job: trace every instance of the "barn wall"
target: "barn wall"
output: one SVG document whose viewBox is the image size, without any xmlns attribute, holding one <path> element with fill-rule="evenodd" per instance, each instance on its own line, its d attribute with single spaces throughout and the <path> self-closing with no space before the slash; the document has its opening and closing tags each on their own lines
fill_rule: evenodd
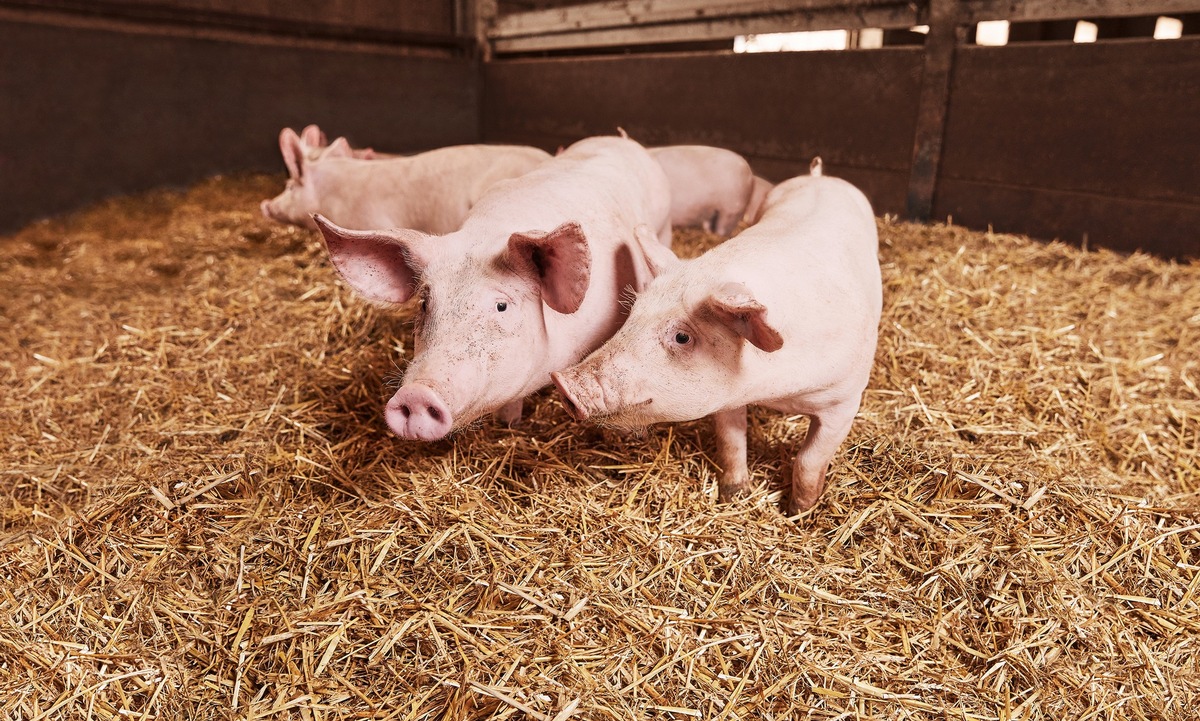
<svg viewBox="0 0 1200 721">
<path fill-rule="evenodd" d="M 133 23 L 96 23 L 50 17 L 32 20 L 0 14 L 0 128 L 0 230 L 11 230 L 32 219 L 64 211 L 106 196 L 160 186 L 186 184 L 212 174 L 248 170 L 282 171 L 276 136 L 282 127 L 318 123 L 332 134 L 346 135 L 354 142 L 386 150 L 407 151 L 478 140 L 479 69 L 476 61 L 436 49 L 259 35 L 184 33 Z"/>
<path fill-rule="evenodd" d="M 955 60 L 942 159 L 935 195 L 934 217 L 973 227 L 1126 250 L 1140 249 L 1169 256 L 1200 257 L 1200 137 L 1200 38 L 1169 41 L 1135 40 L 1090 44 L 1033 43 L 1004 47 L 961 46 Z M 878 50 L 741 55 L 725 54 L 548 58 L 495 61 L 484 68 L 483 135 L 488 141 L 523 142 L 549 148 L 621 126 L 646 144 L 707 143 L 743 152 L 759 174 L 776 181 L 805 171 L 810 157 L 820 154 L 830 172 L 853 181 L 866 191 L 877 211 L 904 214 L 922 62 L 921 47 Z"/>
<path fill-rule="evenodd" d="M 994 48 L 960 47 L 953 78 L 940 176 L 935 197 L 934 217 L 953 216 L 955 223 L 1079 242 L 1125 250 L 1140 248 L 1168 255 L 1200 255 L 1200 104 L 1200 37 L 1169 41 L 1135 40 L 1088 44 L 1033 43 Z"/>
<path fill-rule="evenodd" d="M 920 48 L 829 53 L 683 54 L 500 60 L 485 65 L 482 128 L 485 141 L 530 143 L 550 150 L 591 134 L 611 134 L 619 126 L 646 145 L 697 143 L 727 147 L 745 155 L 757 173 L 775 182 L 806 171 L 813 155 L 821 155 L 829 172 L 853 181 L 865 190 L 879 213 L 904 211 L 922 59 Z"/>
</svg>

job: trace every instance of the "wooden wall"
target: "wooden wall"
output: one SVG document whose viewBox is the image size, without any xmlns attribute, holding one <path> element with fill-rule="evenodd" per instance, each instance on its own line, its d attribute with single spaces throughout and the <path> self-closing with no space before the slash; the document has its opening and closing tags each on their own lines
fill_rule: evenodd
<svg viewBox="0 0 1200 721">
<path fill-rule="evenodd" d="M 318 123 L 330 133 L 384 150 L 411 151 L 478 140 L 479 63 L 451 50 L 390 44 L 308 39 L 267 34 L 212 32 L 193 26 L 181 33 L 159 24 L 53 15 L 27 16 L 0 12 L 0 182 L 0 231 L 11 230 L 32 219 L 62 212 L 106 196 L 167 185 L 183 185 L 213 174 L 250 170 L 283 171 L 277 140 L 281 127 Z"/>
<path fill-rule="evenodd" d="M 828 172 L 851 180 L 867 191 L 879 213 L 904 211 L 922 59 L 920 48 L 867 51 L 743 54 L 677 54 L 507 60 L 491 62 L 484 67 L 483 136 L 487 141 L 528 143 L 551 149 L 591 134 L 613 134 L 619 126 L 647 145 L 699 143 L 730 148 L 745 155 L 759 174 L 776 181 L 807 171 L 812 156 L 821 154 Z"/>
<path fill-rule="evenodd" d="M 1200 37 L 1169 41 L 1135 40 L 1091 44 L 1033 43 L 994 48 L 960 47 L 952 79 L 942 158 L 934 199 L 934 220 L 952 216 L 955 223 L 1126 250 L 1141 249 L 1166 255 L 1200 257 L 1200 45 Z M 549 149 L 593 133 L 610 133 L 619 125 L 647 144 L 699 142 L 725 146 L 745 154 L 759 173 L 775 181 L 805 171 L 812 155 L 821 154 L 829 171 L 863 187 L 879 212 L 903 213 L 911 164 L 923 52 L 921 48 L 748 55 L 714 54 L 499 60 L 484 66 L 483 134 L 487 141 L 532 143 Z"/>
</svg>

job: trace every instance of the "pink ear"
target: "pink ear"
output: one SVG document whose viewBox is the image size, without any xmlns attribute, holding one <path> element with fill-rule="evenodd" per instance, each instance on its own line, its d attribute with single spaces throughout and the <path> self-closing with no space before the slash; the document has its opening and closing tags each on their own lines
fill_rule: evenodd
<svg viewBox="0 0 1200 721">
<path fill-rule="evenodd" d="M 411 297 L 416 281 L 427 262 L 419 255 L 419 243 L 426 236 L 414 230 L 396 229 L 381 231 L 360 231 L 341 228 L 319 214 L 314 214 L 313 219 L 324 237 L 332 263 L 339 273 L 353 289 L 370 300 L 396 304 L 403 303 Z"/>
<path fill-rule="evenodd" d="M 652 277 L 657 277 L 670 268 L 677 265 L 680 261 L 670 248 L 663 245 L 656 234 L 648 225 L 640 224 L 634 230 L 635 237 L 645 259 L 647 267 Z"/>
<path fill-rule="evenodd" d="M 531 274 L 540 285 L 543 300 L 551 309 L 564 314 L 574 313 L 582 304 L 590 282 L 590 266 L 591 258 L 587 240 L 580 225 L 574 222 L 566 222 L 549 232 L 534 231 L 511 234 L 505 258 L 510 266 L 518 272 Z"/>
<path fill-rule="evenodd" d="M 327 147 L 322 156 L 323 158 L 344 157 L 353 157 L 354 153 L 348 141 L 345 137 L 338 137 Z"/>
<path fill-rule="evenodd" d="M 291 178 L 299 180 L 301 177 L 305 150 L 303 140 L 290 128 L 285 128 L 280 132 L 279 141 L 280 149 Z"/>
<path fill-rule="evenodd" d="M 779 332 L 767 322 L 767 309 L 755 299 L 751 292 L 743 283 L 725 283 L 705 300 L 702 307 L 710 313 L 720 322 L 724 323 L 756 347 L 767 352 L 775 352 L 783 346 L 783 339 Z"/>
<path fill-rule="evenodd" d="M 318 125 L 310 124 L 303 129 L 300 135 L 301 139 L 308 145 L 312 147 L 321 147 L 325 146 L 327 142 L 325 134 L 320 129 Z"/>
<path fill-rule="evenodd" d="M 360 159 L 376 159 L 377 155 L 373 148 L 369 147 L 353 150 L 353 157 Z"/>
</svg>

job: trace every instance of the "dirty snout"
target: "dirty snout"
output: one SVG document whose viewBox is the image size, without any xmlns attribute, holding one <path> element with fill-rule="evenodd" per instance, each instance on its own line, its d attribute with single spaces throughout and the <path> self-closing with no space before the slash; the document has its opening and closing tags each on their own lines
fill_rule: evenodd
<svg viewBox="0 0 1200 721">
<path fill-rule="evenodd" d="M 401 387 L 388 403 L 385 412 L 385 418 L 389 427 L 396 436 L 408 440 L 435 441 L 446 437 L 453 429 L 453 416 L 447 404 L 433 389 L 421 384 L 414 384 Z"/>
<path fill-rule="evenodd" d="M 583 421 L 595 415 L 602 415 L 604 411 L 603 400 L 600 384 L 594 375 L 579 367 L 551 373 L 551 378 L 560 393 L 562 402 L 569 415 L 576 420 Z"/>
</svg>

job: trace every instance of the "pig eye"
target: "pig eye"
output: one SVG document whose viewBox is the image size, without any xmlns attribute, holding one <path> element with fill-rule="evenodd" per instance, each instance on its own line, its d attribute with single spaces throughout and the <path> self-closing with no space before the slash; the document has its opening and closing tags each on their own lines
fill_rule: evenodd
<svg viewBox="0 0 1200 721">
<path fill-rule="evenodd" d="M 427 311 L 428 305 L 428 298 L 422 295 L 419 299 L 419 311 L 423 314 Z"/>
<path fill-rule="evenodd" d="M 687 333 L 680 331 L 675 334 L 674 339 L 677 344 L 682 345 L 686 345 L 691 342 L 691 336 Z"/>
<path fill-rule="evenodd" d="M 499 312 L 505 312 L 508 306 L 507 302 L 501 301 L 496 303 L 496 310 Z"/>
</svg>

